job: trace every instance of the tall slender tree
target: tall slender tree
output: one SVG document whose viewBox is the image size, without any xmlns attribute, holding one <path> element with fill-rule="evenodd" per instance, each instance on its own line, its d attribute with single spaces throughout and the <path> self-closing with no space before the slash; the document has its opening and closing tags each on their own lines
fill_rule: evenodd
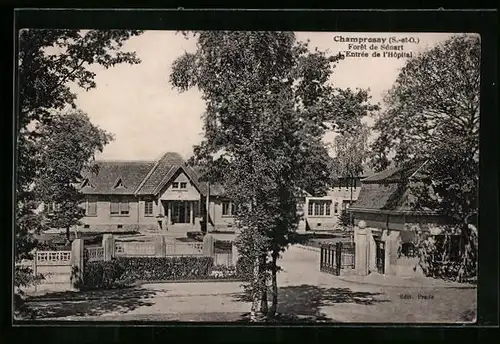
<svg viewBox="0 0 500 344">
<path fill-rule="evenodd" d="M 302 190 L 317 194 L 325 191 L 330 183 L 327 149 L 322 141 L 325 130 L 341 130 L 348 127 L 354 117 L 362 117 L 372 108 L 367 102 L 367 92 L 335 89 L 328 81 L 338 58 L 317 50 L 311 52 L 307 43 L 298 42 L 292 32 L 194 32 L 197 43 L 197 52 L 179 57 L 174 63 L 170 81 L 180 92 L 196 86 L 201 90 L 206 104 L 204 119 L 205 139 L 195 150 L 194 162 L 205 166 L 205 178 L 213 182 L 221 182 L 226 192 L 239 206 L 237 221 L 241 231 L 236 243 L 249 266 L 249 287 L 252 297 L 251 319 L 267 311 L 267 279 L 272 279 L 272 304 L 268 315 L 274 316 L 278 298 L 277 277 L 279 255 L 293 240 L 298 221 L 297 200 Z"/>
</svg>

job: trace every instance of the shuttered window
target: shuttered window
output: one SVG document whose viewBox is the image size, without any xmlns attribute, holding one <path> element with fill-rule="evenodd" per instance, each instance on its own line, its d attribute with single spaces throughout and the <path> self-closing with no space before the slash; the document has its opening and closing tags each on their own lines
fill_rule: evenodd
<svg viewBox="0 0 500 344">
<path fill-rule="evenodd" d="M 129 204 L 128 200 L 122 200 L 120 203 L 120 214 L 123 215 L 128 215 L 129 213 Z"/>
<path fill-rule="evenodd" d="M 87 210 L 86 215 L 89 216 L 97 216 L 97 201 L 94 199 L 88 199 L 87 202 Z"/>
<path fill-rule="evenodd" d="M 110 214 L 113 215 L 129 215 L 129 201 L 126 199 L 112 199 L 110 203 Z"/>
<path fill-rule="evenodd" d="M 118 200 L 111 200 L 110 205 L 110 213 L 111 215 L 115 215 L 119 214 L 119 208 L 120 204 Z"/>
</svg>

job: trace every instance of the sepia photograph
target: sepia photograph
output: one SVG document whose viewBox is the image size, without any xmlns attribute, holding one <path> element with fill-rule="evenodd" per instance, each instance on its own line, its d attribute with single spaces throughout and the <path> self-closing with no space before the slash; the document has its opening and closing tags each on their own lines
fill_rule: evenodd
<svg viewBox="0 0 500 344">
<path fill-rule="evenodd" d="M 411 32 L 195 31 L 25 28 L 18 32 L 17 57 L 15 193 L 13 279 L 13 319 L 18 323 L 29 321 L 107 322 L 111 321 L 311 324 L 326 323 L 474 324 L 477 320 L 479 143 L 481 39 L 478 33 Z"/>
</svg>

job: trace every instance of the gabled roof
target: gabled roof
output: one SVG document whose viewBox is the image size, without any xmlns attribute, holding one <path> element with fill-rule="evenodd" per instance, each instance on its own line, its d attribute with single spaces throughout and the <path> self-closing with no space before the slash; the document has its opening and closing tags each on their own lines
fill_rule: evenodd
<svg viewBox="0 0 500 344">
<path fill-rule="evenodd" d="M 423 174 L 427 161 L 416 161 L 415 162 L 409 163 L 402 167 L 392 167 L 378 173 L 373 174 L 361 180 L 363 184 L 368 183 L 394 183 L 406 181 L 411 178 L 417 180 L 426 176 Z"/>
<path fill-rule="evenodd" d="M 362 181 L 362 186 L 357 200 L 349 209 L 355 211 L 384 212 L 432 212 L 432 209 L 416 209 L 417 197 L 413 194 L 411 186 L 417 183 L 422 183 L 422 178 L 426 177 L 422 171 L 426 164 L 425 162 L 418 162 L 406 166 L 402 168 L 391 168 L 364 179 Z"/>
<path fill-rule="evenodd" d="M 81 191 L 86 194 L 133 194 L 135 190 L 139 185 L 154 165 L 154 162 L 148 161 L 96 161 L 97 168 L 95 172 L 87 172 L 84 177 L 88 179 L 87 184 L 82 187 Z M 116 182 L 121 179 L 126 188 L 115 188 Z M 92 185 L 93 187 L 89 187 L 88 183 Z"/>
<path fill-rule="evenodd" d="M 167 152 L 162 156 L 150 170 L 149 172 L 140 185 L 136 188 L 135 193 L 141 195 L 148 195 L 153 194 L 155 189 L 162 181 L 166 175 L 174 173 L 170 170 L 176 170 L 178 166 L 182 165 L 184 162 L 182 158 L 178 153 L 172 152 Z"/>
</svg>

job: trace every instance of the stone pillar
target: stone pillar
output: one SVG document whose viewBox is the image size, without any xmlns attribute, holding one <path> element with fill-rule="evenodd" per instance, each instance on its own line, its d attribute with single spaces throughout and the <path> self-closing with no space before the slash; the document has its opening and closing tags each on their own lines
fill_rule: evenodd
<svg viewBox="0 0 500 344">
<path fill-rule="evenodd" d="M 239 252 L 235 244 L 233 242 L 232 247 L 232 265 L 235 266 L 239 258 Z"/>
<path fill-rule="evenodd" d="M 189 202 L 190 208 L 190 224 L 194 224 L 194 202 L 192 201 Z"/>
<path fill-rule="evenodd" d="M 165 240 L 164 236 L 160 235 L 157 235 L 154 242 L 155 248 L 155 257 L 165 257 L 166 255 L 166 247 Z"/>
<path fill-rule="evenodd" d="M 387 230 L 385 238 L 386 255 L 385 257 L 386 261 L 385 268 L 386 274 L 395 275 L 396 271 L 398 250 L 400 243 L 400 239 L 401 235 L 400 231 L 394 230 Z"/>
<path fill-rule="evenodd" d="M 214 252 L 214 240 L 212 235 L 208 234 L 204 236 L 203 241 L 203 255 L 206 256 L 213 256 Z"/>
<path fill-rule="evenodd" d="M 368 263 L 369 271 L 377 272 L 376 259 L 376 243 L 373 235 L 373 231 L 371 230 L 367 232 L 368 246 L 368 259 L 369 265 Z"/>
<path fill-rule="evenodd" d="M 104 249 L 104 261 L 108 261 L 112 260 L 115 256 L 115 239 L 112 234 L 104 234 L 103 236 L 102 245 Z"/>
<path fill-rule="evenodd" d="M 356 227 L 355 225 L 354 231 L 355 253 L 355 268 L 356 274 L 364 276 L 369 274 L 368 273 L 369 260 L 368 258 L 369 250 L 368 235 L 367 235 L 370 230 L 366 228 L 366 224 L 364 221 L 360 221 Z"/>
<path fill-rule="evenodd" d="M 71 252 L 71 261 L 70 259 L 71 267 L 71 283 L 73 287 L 78 290 L 83 285 L 84 269 L 84 243 L 82 239 L 76 239 L 72 241 Z"/>
<path fill-rule="evenodd" d="M 171 225 L 172 223 L 172 204 L 171 202 L 167 202 L 167 223 L 166 221 L 167 226 Z"/>
</svg>

